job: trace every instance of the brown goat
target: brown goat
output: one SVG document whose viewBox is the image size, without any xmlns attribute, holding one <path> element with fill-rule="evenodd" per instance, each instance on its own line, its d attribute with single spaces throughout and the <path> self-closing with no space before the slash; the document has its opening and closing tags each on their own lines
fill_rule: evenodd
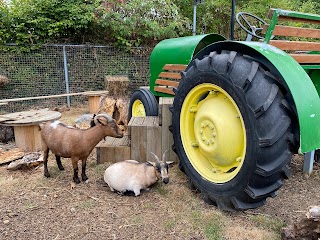
<svg viewBox="0 0 320 240">
<path fill-rule="evenodd" d="M 95 117 L 94 115 L 92 127 L 88 129 L 77 129 L 64 125 L 60 121 L 48 122 L 44 124 L 40 124 L 41 134 L 43 140 L 44 164 L 44 176 L 50 177 L 47 165 L 49 149 L 56 156 L 56 160 L 59 170 L 64 170 L 64 169 L 61 163 L 61 157 L 67 158 L 71 158 L 74 172 L 73 180 L 76 184 L 80 183 L 78 175 L 78 161 L 82 160 L 82 172 L 81 176 L 83 181 L 87 181 L 89 179 L 86 175 L 86 162 L 89 155 L 93 149 L 104 137 L 109 136 L 119 138 L 123 137 L 123 133 L 116 124 L 115 120 L 106 114 L 99 114 Z"/>
</svg>

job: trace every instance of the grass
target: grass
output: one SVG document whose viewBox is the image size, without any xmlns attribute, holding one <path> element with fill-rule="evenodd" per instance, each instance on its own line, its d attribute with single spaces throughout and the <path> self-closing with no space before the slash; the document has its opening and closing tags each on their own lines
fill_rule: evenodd
<svg viewBox="0 0 320 240">
<path fill-rule="evenodd" d="M 279 234 L 279 240 L 280 238 L 281 229 L 287 225 L 282 221 L 276 218 L 266 215 L 255 215 L 249 217 L 249 220 L 253 222 L 253 224 L 259 228 L 264 229 L 274 232 L 275 234 Z"/>
</svg>

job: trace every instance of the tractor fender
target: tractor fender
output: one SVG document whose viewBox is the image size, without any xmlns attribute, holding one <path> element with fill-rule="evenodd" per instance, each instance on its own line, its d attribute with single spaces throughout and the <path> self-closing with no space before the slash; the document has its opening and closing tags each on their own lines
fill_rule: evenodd
<svg viewBox="0 0 320 240">
<path fill-rule="evenodd" d="M 268 68 L 272 74 L 276 76 L 281 82 L 282 86 L 286 88 L 287 92 L 290 93 L 293 101 L 298 118 L 300 134 L 300 150 L 304 153 L 320 148 L 320 100 L 316 89 L 312 81 L 306 72 L 299 63 L 295 61 L 292 57 L 283 51 L 275 47 L 265 43 L 259 42 L 245 42 L 225 41 L 216 43 L 215 43 L 204 48 L 197 54 L 193 57 L 196 58 L 201 59 L 213 51 L 220 51 L 224 50 L 235 51 L 251 57 L 260 62 Z"/>
<path fill-rule="evenodd" d="M 188 65 L 193 58 L 199 51 L 212 43 L 225 40 L 225 37 L 218 34 L 202 34 L 204 35 L 199 35 L 167 39 L 160 42 L 156 45 L 151 54 L 150 59 L 150 91 L 156 96 L 168 96 L 173 97 L 170 95 L 164 94 L 154 91 L 155 82 L 162 70 L 165 64 L 181 64 Z"/>
</svg>

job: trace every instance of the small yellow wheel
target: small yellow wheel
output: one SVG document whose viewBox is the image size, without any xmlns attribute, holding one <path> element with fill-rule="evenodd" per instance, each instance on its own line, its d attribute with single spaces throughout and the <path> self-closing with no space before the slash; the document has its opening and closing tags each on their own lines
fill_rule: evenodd
<svg viewBox="0 0 320 240">
<path fill-rule="evenodd" d="M 135 117 L 158 116 L 158 103 L 155 97 L 150 90 L 146 89 L 139 89 L 135 91 L 134 92 L 130 99 L 128 115 L 128 123 L 133 115 L 134 118 Z"/>
<path fill-rule="evenodd" d="M 147 116 L 146 115 L 146 113 L 143 103 L 138 99 L 134 101 L 132 107 L 132 116 L 143 117 Z"/>
</svg>

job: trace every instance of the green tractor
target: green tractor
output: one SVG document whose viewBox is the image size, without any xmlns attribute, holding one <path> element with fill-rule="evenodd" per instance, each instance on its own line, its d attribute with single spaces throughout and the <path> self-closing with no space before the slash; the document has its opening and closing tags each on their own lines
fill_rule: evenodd
<svg viewBox="0 0 320 240">
<path fill-rule="evenodd" d="M 158 114 L 158 97 L 174 97 L 172 112 L 172 132 L 174 140 L 173 149 L 179 157 L 179 167 L 188 177 L 192 188 L 198 189 L 206 202 L 217 205 L 221 210 L 243 210 L 262 206 L 268 197 L 274 197 L 286 178 L 290 177 L 290 164 L 293 153 L 305 153 L 304 172 L 311 173 L 315 150 L 320 148 L 320 42 L 316 39 L 320 39 L 320 15 L 308 14 L 277 9 L 271 9 L 269 13 L 270 24 L 249 13 L 239 13 L 236 18 L 241 27 L 249 34 L 246 41 L 232 41 L 216 34 L 199 35 L 163 40 L 155 47 L 150 58 L 150 89 L 138 89 L 133 93 L 130 103 L 130 116 L 152 116 Z M 300 28 L 283 25 L 277 25 L 279 21 L 297 21 L 308 24 L 309 28 Z M 257 19 L 262 26 L 252 25 L 249 19 Z M 259 41 L 250 41 L 252 37 Z M 291 41 L 283 40 L 290 37 Z M 305 40 L 311 38 L 310 42 Z"/>
</svg>

